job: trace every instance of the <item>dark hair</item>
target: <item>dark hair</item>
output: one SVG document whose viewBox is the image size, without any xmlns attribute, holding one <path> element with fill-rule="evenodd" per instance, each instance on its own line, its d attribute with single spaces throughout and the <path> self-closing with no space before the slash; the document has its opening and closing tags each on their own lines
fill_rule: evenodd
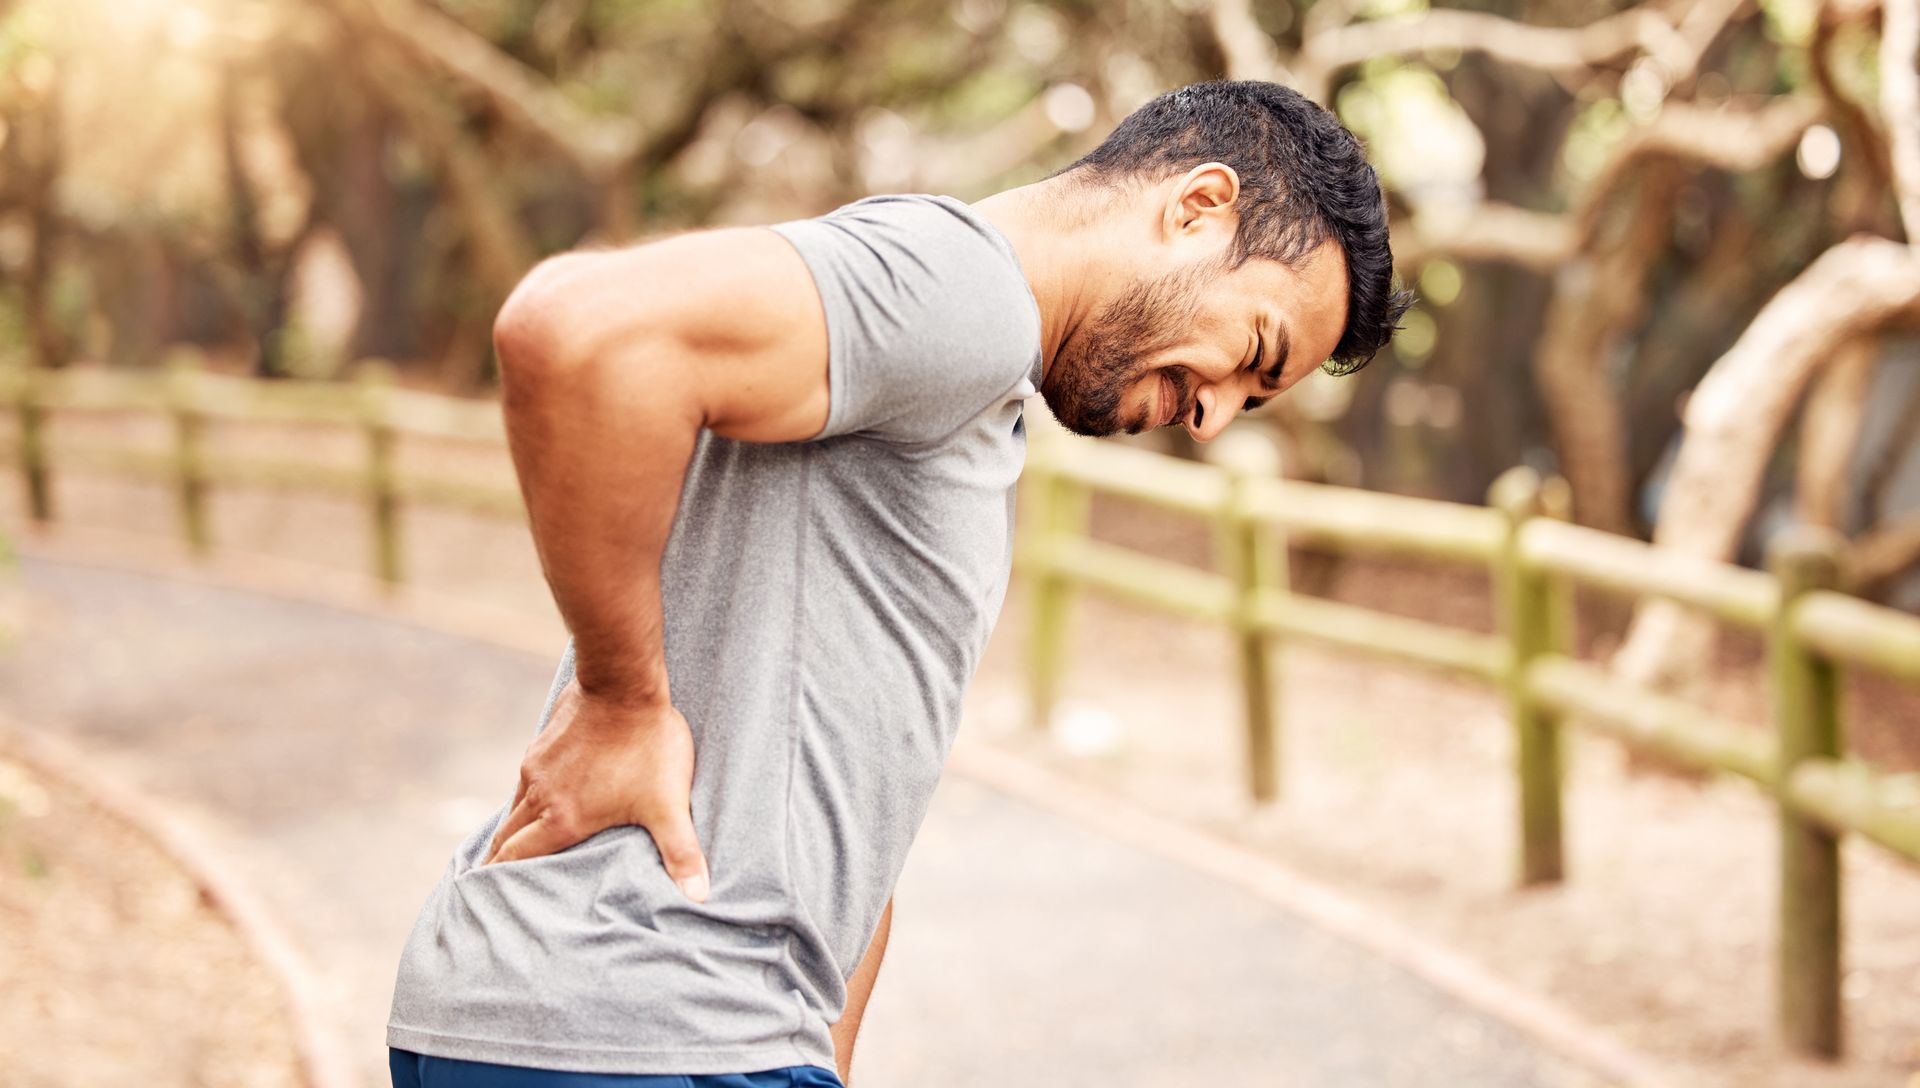
<svg viewBox="0 0 1920 1088">
<path fill-rule="evenodd" d="M 1157 178 L 1211 160 L 1231 166 L 1240 175 L 1239 218 L 1229 268 L 1255 256 L 1291 263 L 1304 257 L 1331 235 L 1344 250 L 1349 289 L 1346 326 L 1326 369 L 1342 375 L 1360 369 L 1390 339 L 1414 295 L 1394 287 L 1384 199 L 1378 180 L 1359 141 L 1332 113 L 1293 90 L 1267 81 L 1219 81 L 1193 84 L 1159 96 L 1128 115 L 1101 144 L 1061 173 L 1084 171 L 1089 179 L 1103 181 L 1142 176 Z"/>
</svg>

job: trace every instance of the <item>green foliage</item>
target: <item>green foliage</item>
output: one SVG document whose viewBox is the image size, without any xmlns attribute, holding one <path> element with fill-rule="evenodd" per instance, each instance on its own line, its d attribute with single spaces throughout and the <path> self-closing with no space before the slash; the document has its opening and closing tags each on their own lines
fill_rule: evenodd
<svg viewBox="0 0 1920 1088">
<path fill-rule="evenodd" d="M 1830 47 L 1831 67 L 1835 80 L 1843 94 L 1860 103 L 1877 103 L 1880 96 L 1880 43 L 1877 35 L 1865 25 L 1849 23 L 1838 27 Z"/>
<path fill-rule="evenodd" d="M 1576 182 L 1590 181 L 1598 174 L 1614 147 L 1632 127 L 1632 122 L 1619 98 L 1607 97 L 1592 102 L 1576 114 L 1562 149 L 1561 165 Z"/>
<path fill-rule="evenodd" d="M 53 36 L 54 12 L 46 6 L 28 4 L 0 10 L 0 82 L 9 82 L 20 75 L 22 67 L 32 57 L 45 55 Z"/>
<path fill-rule="evenodd" d="M 24 351 L 29 341 L 29 332 L 18 288 L 10 284 L 0 284 L 0 358 L 10 357 Z"/>
<path fill-rule="evenodd" d="M 1391 187 L 1403 190 L 1470 182 L 1481 174 L 1486 147 L 1477 127 L 1455 99 L 1440 74 L 1423 64 L 1381 57 L 1362 66 L 1361 78 L 1341 89 L 1336 100 L 1339 117 L 1365 140 L 1383 180 Z"/>
<path fill-rule="evenodd" d="M 1416 307 L 1408 310 L 1401 320 L 1400 329 L 1393 340 L 1394 354 L 1409 369 L 1418 369 L 1432 353 L 1438 338 L 1438 327 L 1433 317 L 1422 308 Z"/>
<path fill-rule="evenodd" d="M 1430 6 L 1428 0 L 1361 0 L 1359 7 L 1361 14 L 1368 19 L 1377 20 L 1411 16 L 1427 11 Z"/>
<path fill-rule="evenodd" d="M 1419 276 L 1419 293 L 1423 302 L 1443 307 L 1451 304 L 1459 297 L 1464 285 L 1464 277 L 1460 266 L 1452 261 L 1443 258 L 1430 261 L 1423 266 Z"/>
<path fill-rule="evenodd" d="M 510 41 L 523 38 L 531 29 L 540 5 L 536 0 L 439 0 L 439 5 L 462 23 L 493 41 Z"/>
<path fill-rule="evenodd" d="M 1761 0 L 1761 8 L 1764 14 L 1767 37 L 1781 44 L 1804 48 L 1811 43 L 1820 5 L 1819 0 Z"/>
<path fill-rule="evenodd" d="M 953 86 L 949 93 L 922 105 L 919 113 L 931 124 L 963 131 L 984 127 L 1013 113 L 1044 90 L 1044 84 L 1034 73 L 1011 65 L 990 67 L 969 75 Z"/>
</svg>

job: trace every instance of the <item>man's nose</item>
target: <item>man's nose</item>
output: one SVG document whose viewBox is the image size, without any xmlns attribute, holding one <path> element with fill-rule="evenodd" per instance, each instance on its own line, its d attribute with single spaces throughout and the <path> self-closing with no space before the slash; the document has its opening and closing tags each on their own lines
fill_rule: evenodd
<svg viewBox="0 0 1920 1088">
<path fill-rule="evenodd" d="M 1194 405 L 1185 421 L 1186 427 L 1194 441 L 1204 443 L 1217 436 L 1238 413 L 1243 404 L 1241 400 L 1218 389 L 1212 383 L 1201 386 L 1196 392 Z"/>
</svg>

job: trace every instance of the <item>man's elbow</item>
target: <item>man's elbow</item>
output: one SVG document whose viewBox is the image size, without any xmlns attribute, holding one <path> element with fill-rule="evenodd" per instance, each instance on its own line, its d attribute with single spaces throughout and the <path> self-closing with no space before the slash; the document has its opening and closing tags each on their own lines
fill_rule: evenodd
<svg viewBox="0 0 1920 1088">
<path fill-rule="evenodd" d="M 563 254 L 544 260 L 527 273 L 502 304 L 492 326 L 492 340 L 503 384 L 510 388 L 519 379 L 550 372 L 580 358 L 581 353 L 576 342 L 580 331 L 577 322 L 569 318 L 571 292 L 568 282 L 574 276 L 578 255 Z"/>
</svg>

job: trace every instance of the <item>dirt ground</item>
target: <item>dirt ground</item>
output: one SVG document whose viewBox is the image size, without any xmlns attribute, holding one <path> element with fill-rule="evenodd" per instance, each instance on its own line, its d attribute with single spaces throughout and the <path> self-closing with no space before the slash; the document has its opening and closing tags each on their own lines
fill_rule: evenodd
<svg viewBox="0 0 1920 1088">
<path fill-rule="evenodd" d="M 1848 1061 L 1836 1067 L 1796 1060 L 1780 1051 L 1771 1024 L 1776 816 L 1745 784 L 1629 773 L 1617 745 L 1592 739 L 1571 744 L 1567 821 L 1570 880 L 1557 888 L 1514 890 L 1515 821 L 1509 733 L 1497 698 L 1473 686 L 1305 647 L 1288 650 L 1283 667 L 1284 801 L 1260 810 L 1246 802 L 1231 659 L 1225 633 L 1090 599 L 1078 606 L 1067 694 L 1050 736 L 1027 728 L 1019 672 L 1025 602 L 1018 579 L 972 695 L 968 725 L 1013 749 L 1163 812 L 1264 851 L 1549 997 L 1706 1085 L 1776 1088 L 1920 1088 L 1920 872 L 1865 843 L 1846 850 Z M 420 510 L 407 513 L 407 561 L 417 583 L 429 591 L 552 621 L 552 608 L 523 526 Z M 224 547 L 364 571 L 372 551 L 364 511 L 348 503 L 236 493 L 215 498 L 215 532 Z M 1337 598 L 1484 629 L 1491 615 L 1476 579 L 1395 564 L 1328 564 L 1297 556 L 1296 578 Z M 178 518 L 167 490 L 70 477 L 59 482 L 63 519 L 150 534 L 177 549 Z M 1853 735 L 1864 753 L 1903 769 L 1920 766 L 1920 716 L 1910 693 L 1855 685 Z M 1765 700 L 1752 644 L 1729 639 L 1707 688 L 1717 713 L 1763 723 Z M 1095 518 L 1099 534 L 1205 565 L 1206 539 L 1193 528 L 1112 507 Z M 483 475 L 506 468 L 504 456 L 473 450 L 423 454 Z M 1601 604 L 1582 616 L 1592 643 L 1604 644 L 1609 611 Z M 16 498 L 5 524 L 23 522 Z"/>
<path fill-rule="evenodd" d="M 0 752 L 0 994 L 1 1082 L 12 1088 L 275 1088 L 303 1084 L 281 994 L 225 918 L 205 903 L 195 882 L 145 836 L 100 810 L 60 780 L 41 776 Z"/>
</svg>

